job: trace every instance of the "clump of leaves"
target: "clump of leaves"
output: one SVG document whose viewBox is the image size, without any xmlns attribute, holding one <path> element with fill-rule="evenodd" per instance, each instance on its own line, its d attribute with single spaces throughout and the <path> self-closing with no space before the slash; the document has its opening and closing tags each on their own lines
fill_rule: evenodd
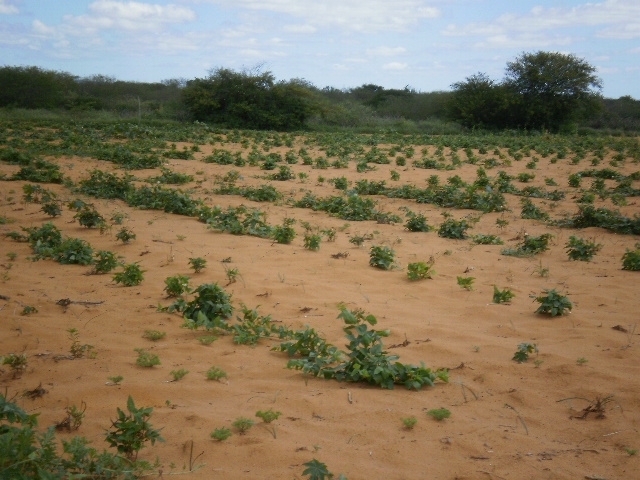
<svg viewBox="0 0 640 480">
<path fill-rule="evenodd" d="M 322 238 L 320 234 L 308 232 L 304 236 L 304 242 L 303 244 L 306 249 L 314 251 L 319 251 Z"/>
<path fill-rule="evenodd" d="M 232 424 L 232 426 L 238 430 L 240 434 L 244 434 L 256 423 L 252 420 L 244 417 L 238 417 Z"/>
<path fill-rule="evenodd" d="M 432 264 L 427 263 L 423 262 L 415 262 L 413 263 L 409 263 L 407 269 L 407 275 L 409 279 L 413 281 L 425 279 L 432 279 L 436 273 L 434 269 Z"/>
<path fill-rule="evenodd" d="M 145 330 L 144 335 L 143 333 L 143 338 L 153 341 L 157 341 L 162 339 L 166 337 L 166 332 L 161 331 L 157 330 Z"/>
<path fill-rule="evenodd" d="M 209 345 L 219 338 L 213 335 L 207 335 L 205 336 L 198 337 L 198 341 L 203 345 Z"/>
<path fill-rule="evenodd" d="M 510 302 L 511 299 L 515 297 L 515 295 L 510 289 L 506 288 L 503 290 L 498 289 L 498 287 L 494 284 L 493 303 L 497 304 Z"/>
<path fill-rule="evenodd" d="M 410 430 L 414 428 L 417 423 L 417 418 L 414 416 L 409 416 L 411 417 L 402 418 L 402 422 L 405 429 Z"/>
<path fill-rule="evenodd" d="M 640 242 L 634 246 L 636 246 L 636 250 L 631 250 L 627 249 L 625 254 L 622 257 L 622 269 L 632 271 L 640 271 Z"/>
<path fill-rule="evenodd" d="M 553 237 L 553 234 L 546 233 L 539 236 L 532 236 L 525 234 L 523 241 L 514 248 L 502 249 L 501 254 L 503 255 L 521 257 L 529 257 L 548 250 L 550 241 Z"/>
<path fill-rule="evenodd" d="M 132 240 L 136 239 L 136 234 L 131 230 L 125 227 L 124 227 L 115 235 L 117 240 L 119 240 L 123 242 L 123 244 L 127 244 Z"/>
<path fill-rule="evenodd" d="M 445 216 L 445 220 L 440 226 L 438 230 L 438 236 L 445 238 L 458 239 L 462 239 L 466 238 L 466 231 L 472 226 L 465 220 L 455 220 L 449 213 L 445 212 L 443 215 Z"/>
<path fill-rule="evenodd" d="M 457 283 L 460 287 L 469 291 L 473 289 L 473 284 L 475 280 L 475 277 L 465 277 L 457 276 Z"/>
<path fill-rule="evenodd" d="M 119 375 L 115 376 L 108 377 L 108 379 L 111 383 L 113 385 L 119 385 L 122 381 L 124 378 L 123 376 Z"/>
<path fill-rule="evenodd" d="M 25 316 L 27 316 L 38 312 L 38 309 L 36 307 L 28 305 L 25 305 L 22 310 L 21 309 L 20 315 Z"/>
<path fill-rule="evenodd" d="M 434 419 L 438 421 L 441 421 L 450 417 L 451 413 L 448 409 L 444 408 L 440 408 L 438 409 L 432 409 L 427 411 L 426 413 Z"/>
<path fill-rule="evenodd" d="M 191 292 L 191 289 L 189 285 L 190 279 L 188 276 L 182 275 L 174 275 L 176 276 L 167 277 L 165 280 L 165 286 L 164 291 L 166 291 L 168 298 L 176 297 L 180 297 Z"/>
<path fill-rule="evenodd" d="M 544 295 L 533 297 L 535 302 L 541 303 L 535 313 L 553 316 L 558 316 L 563 315 L 571 311 L 573 307 L 572 303 L 566 296 L 561 294 L 554 289 L 543 289 Z"/>
<path fill-rule="evenodd" d="M 159 357 L 155 354 L 152 353 L 144 349 L 138 348 L 133 350 L 139 354 L 136 360 L 136 364 L 141 367 L 150 368 L 156 365 L 160 365 L 161 363 Z"/>
<path fill-rule="evenodd" d="M 408 231 L 413 232 L 428 232 L 432 230 L 432 227 L 428 225 L 426 217 L 422 214 L 417 214 L 409 210 L 406 211 L 407 220 L 404 226 Z"/>
<path fill-rule="evenodd" d="M 296 220 L 292 218 L 284 218 L 282 225 L 275 226 L 272 231 L 272 237 L 277 243 L 284 244 L 290 244 L 296 236 L 296 232 L 292 225 L 295 225 Z"/>
<path fill-rule="evenodd" d="M 173 377 L 173 381 L 176 382 L 180 380 L 189 373 L 189 371 L 185 369 L 177 369 L 179 370 L 174 370 L 170 372 L 171 376 Z"/>
<path fill-rule="evenodd" d="M 256 417 L 261 418 L 264 422 L 268 424 L 278 419 L 281 414 L 281 412 L 277 411 L 272 411 L 274 410 L 270 408 L 269 410 L 263 411 L 257 411 L 256 413 Z"/>
<path fill-rule="evenodd" d="M 356 234 L 349 237 L 349 243 L 353 244 L 359 247 L 363 245 L 365 241 L 374 239 L 373 238 L 373 234 L 366 234 L 362 235 Z"/>
<path fill-rule="evenodd" d="M 17 354 L 11 353 L 1 358 L 1 365 L 7 365 L 12 369 L 13 378 L 19 378 L 26 369 L 28 364 L 28 360 L 26 354 Z"/>
<path fill-rule="evenodd" d="M 530 199 L 526 198 L 522 198 L 521 201 L 522 208 L 521 209 L 521 218 L 526 219 L 533 219 L 538 220 L 545 221 L 549 220 L 549 215 L 534 204 Z"/>
<path fill-rule="evenodd" d="M 233 311 L 233 307 L 231 303 L 231 295 L 216 283 L 211 284 L 203 284 L 197 287 L 194 291 L 195 296 L 189 303 L 183 299 L 179 299 L 165 309 L 171 312 L 177 311 L 182 312 L 185 320 L 184 327 L 194 330 L 200 327 L 210 330 L 218 328 L 227 331 L 229 327 L 226 320 L 232 316 Z"/>
<path fill-rule="evenodd" d="M 322 463 L 315 459 L 310 461 L 303 464 L 306 468 L 301 475 L 309 476 L 309 480 L 323 480 L 327 479 L 329 480 L 333 478 L 334 474 L 330 472 L 327 468 L 326 464 Z M 346 480 L 346 478 L 342 475 L 340 475 L 339 480 Z"/>
<path fill-rule="evenodd" d="M 232 434 L 231 430 L 227 428 L 223 427 L 219 428 L 217 428 L 210 434 L 211 438 L 220 442 L 228 439 Z"/>
<path fill-rule="evenodd" d="M 566 251 L 570 260 L 591 261 L 593 257 L 602 248 L 602 244 L 598 244 L 593 240 L 586 240 L 572 235 L 566 245 Z"/>
<path fill-rule="evenodd" d="M 394 250 L 386 246 L 372 246 L 370 250 L 370 256 L 369 265 L 383 270 L 391 270 L 395 265 L 395 254 Z"/>
<path fill-rule="evenodd" d="M 61 216 L 62 212 L 61 203 L 58 201 L 51 201 L 42 205 L 41 210 L 42 212 L 51 217 Z"/>
<path fill-rule="evenodd" d="M 208 380 L 211 380 L 218 381 L 224 378 L 227 378 L 227 373 L 219 367 L 213 366 L 206 372 L 206 376 Z"/>
<path fill-rule="evenodd" d="M 534 353 L 538 354 L 538 349 L 536 344 L 528 343 L 519 344 L 515 353 L 512 359 L 520 363 L 524 363 L 528 361 L 529 355 Z"/>
<path fill-rule="evenodd" d="M 129 459 L 135 461 L 140 450 L 149 442 L 154 445 L 156 441 L 165 441 L 160 435 L 160 431 L 153 428 L 149 421 L 153 408 L 149 407 L 145 407 L 137 408 L 131 396 L 129 396 L 127 403 L 127 413 L 117 407 L 117 419 L 112 421 L 112 425 L 106 436 L 106 441 L 120 453 L 125 455 Z"/>
<path fill-rule="evenodd" d="M 88 204 L 83 207 L 78 212 L 74 217 L 74 219 L 77 219 L 79 224 L 84 227 L 89 228 L 103 227 L 106 223 L 104 218 L 93 206 Z"/>
<path fill-rule="evenodd" d="M 75 238 L 66 238 L 54 249 L 52 258 L 62 264 L 70 264 L 89 265 L 93 263 L 93 250 L 90 244 L 83 239 Z"/>
<path fill-rule="evenodd" d="M 200 257 L 195 257 L 197 258 L 189 258 L 189 263 L 190 267 L 194 270 L 195 274 L 200 272 L 205 268 L 207 263 L 206 259 L 204 259 Z"/>
<path fill-rule="evenodd" d="M 113 280 L 115 283 L 119 283 L 127 287 L 136 286 L 143 282 L 144 276 L 144 269 L 143 271 L 137 261 L 133 263 L 123 265 L 123 271 L 117 273 L 113 276 Z"/>
<path fill-rule="evenodd" d="M 66 417 L 55 425 L 56 430 L 64 430 L 71 431 L 78 430 L 83 422 L 85 416 L 86 406 L 86 402 L 81 402 L 81 407 L 79 408 L 75 405 L 67 406 L 65 409 Z"/>
<path fill-rule="evenodd" d="M 94 262 L 93 273 L 98 274 L 103 274 L 108 273 L 115 269 L 120 263 L 119 256 L 112 252 L 103 250 L 100 250 L 94 253 Z"/>
<path fill-rule="evenodd" d="M 67 330 L 69 339 L 72 343 L 70 349 L 71 356 L 74 358 L 82 358 L 85 354 L 93 349 L 92 345 L 85 344 L 81 344 L 79 340 L 79 332 L 76 328 L 71 328 Z"/>
</svg>

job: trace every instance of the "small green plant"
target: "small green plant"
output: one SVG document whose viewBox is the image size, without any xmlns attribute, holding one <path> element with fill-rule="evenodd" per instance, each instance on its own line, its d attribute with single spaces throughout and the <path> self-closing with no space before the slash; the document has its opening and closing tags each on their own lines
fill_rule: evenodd
<svg viewBox="0 0 640 480">
<path fill-rule="evenodd" d="M 369 265 L 383 270 L 391 270 L 395 265 L 395 252 L 391 248 L 384 246 L 372 246 L 370 250 L 370 256 Z"/>
<path fill-rule="evenodd" d="M 570 260 L 586 261 L 587 262 L 591 261 L 597 252 L 601 250 L 603 244 L 596 244 L 594 240 L 586 240 L 572 235 L 566 245 L 566 251 Z"/>
<path fill-rule="evenodd" d="M 391 170 L 390 175 L 391 175 L 391 179 L 392 181 L 396 181 L 400 180 L 400 174 L 396 171 L 395 170 Z"/>
<path fill-rule="evenodd" d="M 144 338 L 155 342 L 162 339 L 166 337 L 166 332 L 161 331 L 157 330 L 145 330 L 143 337 Z"/>
<path fill-rule="evenodd" d="M 460 287 L 469 291 L 473 289 L 473 284 L 476 278 L 472 277 L 465 277 L 457 276 L 457 283 Z"/>
<path fill-rule="evenodd" d="M 498 287 L 494 284 L 493 303 L 497 304 L 510 302 L 511 299 L 515 297 L 515 295 L 510 289 L 506 288 L 503 290 L 498 289 Z"/>
<path fill-rule="evenodd" d="M 295 229 L 293 227 L 296 221 L 295 219 L 291 218 L 284 218 L 282 225 L 278 225 L 274 227 L 272 233 L 272 237 L 275 242 L 282 244 L 289 244 L 292 242 L 296 235 Z"/>
<path fill-rule="evenodd" d="M 237 282 L 237 277 L 240 276 L 239 269 L 237 268 L 229 268 L 225 267 L 225 273 L 228 281 L 226 285 L 230 285 Z"/>
<path fill-rule="evenodd" d="M 25 305 L 20 313 L 20 315 L 24 316 L 28 316 L 30 315 L 38 312 L 38 310 L 36 307 L 28 305 Z"/>
<path fill-rule="evenodd" d="M 303 464 L 306 468 L 301 475 L 309 476 L 309 480 L 331 480 L 334 476 L 327 468 L 326 464 L 322 463 L 315 459 L 310 461 Z M 346 480 L 341 474 L 341 480 Z"/>
<path fill-rule="evenodd" d="M 454 220 L 448 212 L 444 212 L 445 221 L 441 224 L 438 230 L 438 234 L 440 237 L 454 239 L 465 239 L 467 235 L 466 234 L 466 230 L 472 226 L 465 220 Z"/>
<path fill-rule="evenodd" d="M 81 407 L 79 408 L 75 405 L 67 406 L 65 409 L 66 417 L 55 425 L 56 430 L 61 430 L 74 431 L 79 429 L 83 422 L 85 416 L 86 406 L 86 402 L 81 402 Z"/>
<path fill-rule="evenodd" d="M 544 361 L 540 359 L 536 359 L 535 361 L 534 359 L 534 368 L 540 368 L 540 367 L 544 362 Z"/>
<path fill-rule="evenodd" d="M 28 364 L 28 360 L 26 354 L 15 354 L 11 353 L 4 357 L 0 357 L 2 361 L 1 362 L 2 365 L 7 365 L 11 368 L 12 372 L 13 378 L 19 378 L 23 373 L 26 369 Z"/>
<path fill-rule="evenodd" d="M 76 328 L 71 328 L 67 330 L 69 339 L 72 343 L 71 344 L 70 351 L 72 358 L 83 358 L 87 352 L 91 356 L 92 345 L 85 344 L 81 344 L 79 340 L 79 332 Z"/>
<path fill-rule="evenodd" d="M 588 359 L 587 359 L 584 357 L 579 357 L 576 361 L 577 364 L 580 365 L 580 366 L 585 364 L 588 363 Z"/>
<path fill-rule="evenodd" d="M 309 232 L 304 234 L 304 248 L 314 251 L 318 251 L 320 248 L 320 244 L 322 239 L 321 235 Z"/>
<path fill-rule="evenodd" d="M 634 449 L 627 447 L 625 447 L 625 451 L 629 456 L 633 456 L 637 455 L 638 451 L 638 449 Z"/>
<path fill-rule="evenodd" d="M 159 357 L 155 354 L 153 354 L 147 350 L 139 348 L 133 350 L 139 354 L 136 360 L 136 364 L 141 367 L 150 368 L 156 365 L 160 365 L 161 363 Z"/>
<path fill-rule="evenodd" d="M 189 258 L 189 263 L 190 267 L 194 270 L 195 274 L 200 272 L 206 267 L 207 261 L 204 259 L 200 257 L 195 257 L 197 258 Z"/>
<path fill-rule="evenodd" d="M 123 242 L 123 244 L 127 244 L 132 240 L 136 239 L 136 234 L 131 230 L 125 227 L 122 227 L 119 232 L 115 235 L 117 240 L 119 240 Z"/>
<path fill-rule="evenodd" d="M 498 228 L 502 230 L 508 226 L 510 222 L 507 220 L 503 218 L 497 218 L 495 222 Z"/>
<path fill-rule="evenodd" d="M 354 235 L 349 237 L 349 243 L 353 244 L 359 247 L 363 245 L 365 241 L 373 239 L 373 235 L 371 234 L 366 234 L 362 235 L 356 234 Z"/>
<path fill-rule="evenodd" d="M 500 245 L 504 244 L 501 238 L 495 235 L 476 234 L 478 235 L 472 235 L 471 238 L 474 244 L 481 245 Z"/>
<path fill-rule="evenodd" d="M 108 377 L 108 379 L 111 383 L 113 385 L 119 385 L 122 381 L 124 378 L 123 376 L 119 375 L 115 376 Z"/>
<path fill-rule="evenodd" d="M 232 426 L 238 430 L 240 434 L 244 434 L 256 423 L 252 420 L 244 417 L 238 417 L 232 424 Z"/>
<path fill-rule="evenodd" d="M 160 431 L 153 428 L 149 421 L 153 408 L 149 407 L 136 408 L 133 398 L 129 395 L 127 403 L 128 414 L 119 408 L 117 408 L 117 419 L 112 421 L 112 425 L 106 436 L 106 441 L 120 453 L 124 455 L 130 460 L 135 461 L 140 450 L 149 442 L 154 445 L 156 441 L 165 441 L 160 435 Z"/>
<path fill-rule="evenodd" d="M 432 230 L 432 227 L 429 226 L 426 217 L 422 214 L 417 214 L 407 209 L 406 214 L 407 220 L 404 226 L 408 231 L 413 232 L 428 232 Z"/>
<path fill-rule="evenodd" d="M 167 298 L 180 297 L 191 292 L 190 284 L 190 277 L 183 275 L 174 275 L 176 276 L 167 277 L 164 282 L 165 282 L 165 286 L 164 290 L 167 294 Z"/>
<path fill-rule="evenodd" d="M 93 205 L 85 205 L 74 217 L 74 219 L 77 219 L 79 224 L 84 227 L 89 228 L 103 227 L 106 223 L 105 219 L 100 213 L 96 211 Z"/>
<path fill-rule="evenodd" d="M 227 428 L 223 427 L 219 428 L 217 428 L 210 434 L 211 438 L 220 442 L 221 442 L 228 439 L 232 434 L 231 430 Z"/>
<path fill-rule="evenodd" d="M 441 408 L 437 409 L 432 409 L 427 411 L 427 414 L 437 421 L 441 421 L 450 417 L 451 413 L 448 409 L 444 408 Z"/>
<path fill-rule="evenodd" d="M 424 262 L 415 262 L 413 263 L 409 263 L 407 269 L 407 275 L 409 280 L 413 281 L 425 279 L 432 279 L 436 273 L 432 265 Z"/>
<path fill-rule="evenodd" d="M 256 413 L 256 417 L 261 418 L 264 422 L 268 424 L 278 419 L 281 414 L 281 412 L 277 411 L 272 411 L 274 410 L 270 408 L 269 410 L 263 411 L 257 411 Z"/>
<path fill-rule="evenodd" d="M 61 203 L 58 201 L 52 201 L 47 203 L 42 204 L 41 211 L 47 215 L 53 217 L 60 216 L 62 213 Z"/>
<path fill-rule="evenodd" d="M 535 313 L 553 316 L 558 316 L 563 315 L 571 311 L 573 307 L 572 303 L 566 296 L 561 294 L 554 289 L 547 289 L 543 290 L 545 295 L 537 296 L 538 297 L 532 296 L 535 302 L 541 303 Z"/>
<path fill-rule="evenodd" d="M 127 287 L 136 286 L 143 282 L 144 276 L 144 272 L 139 265 L 138 262 L 135 262 L 130 264 L 123 264 L 123 271 L 116 273 L 113 277 L 113 281 L 116 283 L 120 283 Z"/>
<path fill-rule="evenodd" d="M 502 249 L 501 254 L 503 255 L 521 257 L 530 257 L 548 250 L 550 242 L 554 235 L 547 233 L 537 236 L 525 235 L 523 241 L 514 248 Z"/>
<path fill-rule="evenodd" d="M 120 257 L 111 251 L 100 250 L 94 253 L 94 262 L 93 273 L 98 274 L 104 274 L 110 272 L 120 265 Z"/>
<path fill-rule="evenodd" d="M 209 345 L 219 338 L 213 335 L 205 335 L 207 336 L 202 336 L 198 337 L 198 341 L 203 345 Z"/>
<path fill-rule="evenodd" d="M 121 212 L 114 212 L 110 218 L 110 220 L 116 225 L 122 225 L 124 220 L 128 218 L 128 214 Z"/>
<path fill-rule="evenodd" d="M 534 353 L 538 354 L 538 349 L 536 344 L 528 343 L 522 343 L 517 346 L 517 349 L 512 359 L 520 363 L 524 363 L 528 361 L 529 355 Z"/>
<path fill-rule="evenodd" d="M 11 261 L 15 261 L 17 257 L 17 253 L 13 252 L 10 252 L 6 254 L 7 258 Z"/>
<path fill-rule="evenodd" d="M 414 428 L 417 423 L 417 418 L 414 416 L 409 416 L 411 417 L 402 418 L 402 422 L 405 429 L 410 430 Z"/>
<path fill-rule="evenodd" d="M 534 270 L 532 274 L 534 273 L 544 278 L 548 277 L 550 271 L 548 267 L 544 267 L 540 261 L 539 263 Z"/>
<path fill-rule="evenodd" d="M 185 369 L 180 369 L 178 370 L 172 370 L 170 373 L 173 378 L 172 382 L 173 381 L 176 382 L 180 380 L 189 373 L 189 371 Z"/>
<path fill-rule="evenodd" d="M 206 372 L 206 378 L 209 380 L 219 381 L 224 378 L 227 378 L 227 373 L 219 367 L 213 366 Z"/>
<path fill-rule="evenodd" d="M 640 243 L 635 244 L 635 250 L 631 250 L 627 249 L 625 254 L 622 257 L 622 269 L 632 271 L 640 271 Z"/>
</svg>

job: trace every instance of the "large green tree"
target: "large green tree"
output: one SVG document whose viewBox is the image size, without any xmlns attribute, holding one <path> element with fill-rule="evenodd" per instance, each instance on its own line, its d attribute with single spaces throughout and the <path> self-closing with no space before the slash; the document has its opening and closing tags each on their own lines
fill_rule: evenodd
<svg viewBox="0 0 640 480">
<path fill-rule="evenodd" d="M 285 130 L 301 129 L 306 120 L 312 112 L 312 90 L 306 82 L 299 80 L 293 80 L 286 82 L 277 82 L 271 72 L 240 72 L 221 68 L 212 71 L 207 78 L 190 80 L 183 90 L 183 100 L 193 119 L 220 124 L 230 128 Z"/>
<path fill-rule="evenodd" d="M 68 100 L 75 87 L 75 81 L 76 77 L 68 73 L 42 69 L 34 66 L 2 66 L 0 70 L 0 107 L 35 108 L 47 109 L 63 107 Z"/>
</svg>

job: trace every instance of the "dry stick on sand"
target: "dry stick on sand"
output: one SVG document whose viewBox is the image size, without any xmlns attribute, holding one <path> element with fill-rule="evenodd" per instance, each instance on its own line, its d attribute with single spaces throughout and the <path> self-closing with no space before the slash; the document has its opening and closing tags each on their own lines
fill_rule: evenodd
<svg viewBox="0 0 640 480">
<path fill-rule="evenodd" d="M 527 435 L 529 434 L 527 426 L 522 417 L 519 413 L 514 407 L 510 405 L 505 403 L 505 407 L 510 409 L 514 411 L 517 414 L 518 418 L 523 426 Z"/>
</svg>

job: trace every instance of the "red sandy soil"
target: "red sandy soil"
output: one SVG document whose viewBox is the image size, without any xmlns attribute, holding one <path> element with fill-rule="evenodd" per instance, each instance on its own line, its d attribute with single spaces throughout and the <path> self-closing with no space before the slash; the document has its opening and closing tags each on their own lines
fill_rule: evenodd
<svg viewBox="0 0 640 480">
<path fill-rule="evenodd" d="M 639 455 L 629 454 L 640 448 L 640 383 L 639 272 L 621 271 L 621 258 L 639 239 L 598 229 L 575 230 L 555 228 L 519 217 L 519 199 L 509 197 L 511 212 L 484 214 L 469 233 L 497 234 L 511 247 L 524 235 L 554 234 L 552 249 L 530 259 L 499 255 L 503 246 L 473 245 L 470 240 L 441 239 L 436 232 L 412 233 L 397 225 L 342 221 L 320 212 L 209 194 L 215 177 L 238 167 L 171 160 L 171 170 L 194 174 L 201 183 L 192 185 L 208 205 L 245 205 L 265 210 L 269 224 L 279 224 L 285 216 L 295 218 L 298 235 L 290 246 L 255 237 L 214 233 L 196 219 L 130 208 L 120 201 L 88 199 L 108 219 L 115 211 L 127 214 L 125 223 L 138 237 L 126 246 L 115 239 L 116 226 L 106 234 L 79 226 L 68 209 L 52 221 L 65 235 L 85 239 L 96 249 L 110 250 L 143 267 L 146 279 L 137 288 L 115 285 L 111 275 L 87 275 L 91 268 L 30 259 L 30 246 L 4 237 L 4 233 L 49 222 L 38 204 L 22 203 L 22 182 L 0 181 L 0 214 L 13 222 L 0 226 L 1 294 L 10 299 L 0 301 L 0 355 L 25 352 L 29 368 L 17 379 L 6 366 L 0 374 L 0 387 L 26 411 L 39 414 L 39 427 L 46 428 L 65 418 L 65 406 L 87 404 L 86 417 L 78 432 L 59 432 L 60 439 L 83 434 L 99 449 L 107 448 L 103 434 L 131 394 L 138 406 L 154 407 L 151 419 L 166 441 L 142 450 L 139 458 L 160 460 L 162 468 L 148 478 L 166 478 L 179 472 L 192 479 L 301 479 L 305 463 L 316 457 L 335 474 L 357 479 L 640 479 Z M 217 282 L 230 293 L 237 312 L 242 302 L 296 330 L 309 324 L 341 349 L 346 342 L 338 309 L 339 302 L 377 316 L 379 328 L 392 330 L 384 345 L 404 363 L 450 368 L 450 381 L 415 392 L 398 386 L 393 390 L 307 377 L 287 367 L 287 354 L 271 351 L 277 340 L 263 340 L 255 347 L 234 344 L 231 336 L 223 336 L 207 347 L 196 340 L 206 332 L 183 329 L 180 315 L 159 312 L 157 306 L 170 304 L 163 291 L 166 276 L 190 275 L 192 286 Z M 328 182 L 317 183 L 318 175 L 425 185 L 428 176 L 475 178 L 476 167 L 468 164 L 451 173 L 380 164 L 375 172 L 358 174 L 353 163 L 345 170 L 314 170 L 310 166 L 292 165 L 294 173 L 307 172 L 308 181 L 271 182 L 287 196 L 300 197 L 304 188 L 323 196 L 339 194 Z M 555 287 L 575 302 L 572 314 L 553 318 L 535 314 L 538 305 L 529 297 Z M 569 261 L 564 246 L 571 235 L 594 239 L 604 246 L 591 262 Z M 588 167 L 541 159 L 533 185 L 544 185 L 543 177 L 552 177 L 565 189 L 568 174 Z M 405 205 L 437 226 L 442 222 L 442 208 L 380 197 L 378 209 L 402 215 L 398 208 Z M 85 158 L 55 158 L 65 174 L 78 181 L 94 168 L 115 171 L 114 165 Z M 335 242 L 323 241 L 319 252 L 304 249 L 301 222 L 338 231 Z M 398 268 L 387 272 L 368 266 L 370 245 L 386 245 L 395 249 Z M 214 428 L 227 427 L 238 417 L 254 418 L 257 424 L 246 433 L 218 443 L 209 437 Z M 81 343 L 93 345 L 94 358 L 55 359 L 70 353 L 67 329 L 77 328 Z M 411 283 L 406 276 L 407 263 L 433 260 L 436 277 Z M 533 200 L 555 216 L 577 211 L 570 194 L 556 205 Z M 512 360 L 519 343 L 536 343 L 540 353 L 521 365 Z M 145 348 L 158 355 L 162 363 L 152 368 L 137 367 L 135 348 Z M 256 167 L 243 167 L 241 184 L 262 185 L 265 172 Z M 273 434 L 254 414 L 271 408 L 281 412 Z M 511 289 L 517 296 L 508 304 L 492 304 L 493 286 Z M 579 419 L 592 402 L 612 396 L 601 419 L 593 413 Z M 224 381 L 208 381 L 204 374 L 214 364 L 229 374 Z M 190 257 L 206 257 L 208 267 L 196 275 L 187 266 Z M 440 406 L 451 410 L 451 418 L 438 422 L 425 413 Z M 348 241 L 355 233 L 375 235 L 359 249 Z M 166 337 L 156 343 L 142 337 L 146 329 L 166 331 Z M 476 277 L 471 292 L 458 287 L 456 276 Z M 41 384 L 47 393 L 34 401 L 20 396 Z M 45 185 L 67 201 L 77 197 L 62 186 Z M 238 281 L 227 286 L 225 266 L 239 269 Z M 526 158 L 506 170 L 512 175 L 525 171 Z M 414 415 L 418 421 L 412 430 L 405 429 L 401 419 Z M 170 372 L 183 368 L 191 373 L 174 383 Z M 629 216 L 639 211 L 635 198 L 622 211 Z M 454 217 L 479 216 L 479 212 L 453 210 Z M 100 304 L 71 303 L 66 309 L 55 302 L 62 299 Z M 37 314 L 20 315 L 25 305 L 37 307 Z M 123 375 L 121 385 L 110 385 L 107 377 Z M 10 175 L 19 167 L 0 165 L 0 171 Z M 510 222 L 502 231 L 495 224 L 499 217 Z M 388 180 L 393 169 L 401 173 L 399 182 Z M 160 172 L 135 171 L 140 179 Z M 191 444 L 196 469 L 189 473 Z M 630 164 L 621 171 L 632 172 L 638 166 Z M 197 157 L 211 153 L 209 145 Z M 346 258 L 331 257 L 344 251 Z"/>
</svg>

